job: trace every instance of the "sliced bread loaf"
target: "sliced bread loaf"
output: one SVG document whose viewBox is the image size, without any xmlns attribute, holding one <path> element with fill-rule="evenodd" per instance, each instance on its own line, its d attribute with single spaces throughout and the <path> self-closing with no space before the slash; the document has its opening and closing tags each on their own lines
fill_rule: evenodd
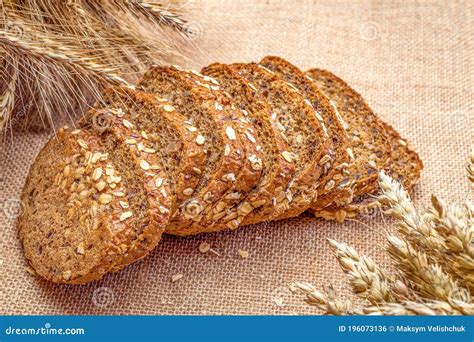
<svg viewBox="0 0 474 342">
<path fill-rule="evenodd" d="M 202 73 L 217 80 L 222 90 L 232 98 L 236 106 L 241 109 L 245 116 L 251 123 L 255 129 L 255 138 L 258 142 L 258 149 L 262 156 L 262 164 L 256 157 L 251 157 L 255 167 L 262 170 L 262 176 L 260 181 L 240 203 L 226 210 L 226 215 L 236 216 L 236 220 L 243 225 L 264 221 L 276 211 L 271 200 L 278 195 L 275 189 L 282 189 L 286 187 L 294 171 L 294 163 L 288 161 L 281 155 L 281 151 L 289 150 L 288 146 L 276 124 L 270 119 L 271 113 L 270 108 L 263 98 L 259 95 L 254 86 L 250 84 L 229 66 L 224 64 L 216 63 L 202 69 Z"/>
<path fill-rule="evenodd" d="M 338 112 L 330 102 L 326 95 L 318 88 L 314 82 L 310 79 L 298 68 L 289 62 L 280 57 L 272 56 L 267 56 L 260 61 L 260 64 L 273 71 L 298 89 L 302 96 L 310 103 L 314 110 L 317 118 L 320 119 L 327 130 L 329 146 L 328 155 L 323 162 L 323 177 L 319 180 L 318 195 L 317 201 L 312 204 L 313 209 L 323 208 L 331 204 L 334 200 L 341 201 L 344 199 L 348 200 L 352 197 L 348 188 L 344 189 L 338 188 L 344 177 L 345 169 L 350 161 L 349 138 L 345 128 L 346 125 Z"/>
<path fill-rule="evenodd" d="M 351 150 L 350 154 L 353 154 L 354 162 L 349 164 L 347 172 L 338 187 L 344 187 L 351 183 L 354 195 L 361 195 L 369 192 L 376 187 L 377 171 L 386 168 L 389 164 L 391 157 L 391 148 L 388 135 L 378 118 L 372 111 L 360 94 L 355 91 L 345 82 L 335 75 L 328 71 L 320 69 L 312 69 L 305 72 L 327 96 L 337 109 L 343 119 L 347 124 L 346 129 L 350 138 Z M 346 201 L 334 204 L 337 205 L 345 205 Z"/>
<path fill-rule="evenodd" d="M 83 130 L 71 130 L 66 128 L 61 130 L 45 146 L 39 154 L 30 170 L 22 194 L 23 209 L 18 220 L 19 235 L 23 245 L 26 258 L 37 274 L 53 282 L 74 283 L 83 283 L 101 278 L 106 273 L 114 270 L 140 232 L 146 237 L 151 233 L 154 239 L 158 240 L 168 221 L 170 204 L 162 193 L 157 193 L 153 185 L 156 177 L 154 171 L 147 175 L 133 172 L 134 166 L 141 163 L 123 144 L 118 144 L 114 150 L 108 150 L 99 137 Z M 169 190 L 165 182 L 165 193 Z"/>
<path fill-rule="evenodd" d="M 315 116 L 313 109 L 301 96 L 295 88 L 289 85 L 273 72 L 262 66 L 255 63 L 247 64 L 233 64 L 232 68 L 247 80 L 255 86 L 268 103 L 272 111 L 271 118 L 280 129 L 282 134 L 286 137 L 290 150 L 281 151 L 282 156 L 288 161 L 295 163 L 295 172 L 287 187 L 281 189 L 279 194 L 273 200 L 276 208 L 275 215 L 269 217 L 269 220 L 280 219 L 295 216 L 307 209 L 317 196 L 317 182 L 322 172 L 321 161 L 328 151 L 327 139 L 321 124 Z M 283 211 L 283 214 L 278 214 Z"/>
<path fill-rule="evenodd" d="M 171 234 L 182 235 L 196 234 L 206 229 L 198 224 L 233 185 L 226 177 L 239 174 L 244 162 L 246 138 L 237 133 L 236 122 L 234 118 L 235 114 L 216 101 L 215 95 L 206 87 L 198 85 L 189 76 L 186 72 L 179 70 L 174 67 L 153 67 L 144 75 L 138 85 L 144 89 L 168 100 L 179 112 L 185 116 L 190 126 L 195 127 L 201 132 L 195 143 L 199 145 L 203 145 L 207 153 L 206 163 L 199 181 L 191 198 L 184 202 L 180 209 L 182 214 L 175 217 L 167 228 L 167 232 Z M 234 201 L 237 196 L 228 199 Z"/>
</svg>

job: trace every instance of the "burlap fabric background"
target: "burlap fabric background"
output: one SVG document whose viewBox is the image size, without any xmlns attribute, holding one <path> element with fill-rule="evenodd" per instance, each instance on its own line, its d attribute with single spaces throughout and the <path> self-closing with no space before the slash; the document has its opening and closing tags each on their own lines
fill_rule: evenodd
<svg viewBox="0 0 474 342">
<path fill-rule="evenodd" d="M 195 23 L 204 33 L 195 41 L 202 51 L 188 67 L 198 68 L 214 61 L 231 62 L 257 60 L 269 53 L 284 56 L 302 68 L 318 66 L 332 70 L 363 94 L 376 111 L 412 142 L 425 162 L 425 171 L 414 195 L 417 205 L 422 206 L 433 192 L 448 200 L 462 201 L 468 197 L 471 191 L 465 177 L 464 168 L 470 145 L 473 141 L 474 71 L 473 65 L 474 47 L 473 34 L 474 2 L 445 1 L 395 2 L 268 1 L 208 1 L 196 4 L 202 14 Z M 47 138 L 44 134 L 18 134 L 3 149 L 0 203 L 3 207 L 0 218 L 2 229 L 0 255 L 0 314 L 312 314 L 318 312 L 287 290 L 287 285 L 296 280 L 310 281 L 318 286 L 332 284 L 343 296 L 348 293 L 341 273 L 325 242 L 328 237 L 349 243 L 385 265 L 383 229 L 387 228 L 379 214 L 362 217 L 360 221 L 337 224 L 315 220 L 308 216 L 274 223 L 247 227 L 234 232 L 199 236 L 187 239 L 165 236 L 155 251 L 148 258 L 98 282 L 83 286 L 59 286 L 48 283 L 28 274 L 17 237 L 15 223 L 9 212 L 18 197 L 29 166 Z M 197 248 L 202 241 L 209 242 L 220 255 L 201 254 Z M 182 273 L 184 278 L 174 283 L 169 279 L 176 273 Z M 249 259 L 241 259 L 238 249 L 249 251 Z"/>
</svg>

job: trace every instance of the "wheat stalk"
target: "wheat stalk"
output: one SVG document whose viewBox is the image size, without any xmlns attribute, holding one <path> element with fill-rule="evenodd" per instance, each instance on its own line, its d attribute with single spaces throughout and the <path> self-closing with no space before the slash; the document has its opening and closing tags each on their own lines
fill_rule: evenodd
<svg viewBox="0 0 474 342">
<path fill-rule="evenodd" d="M 101 88 L 111 84 L 131 85 L 151 64 L 174 63 L 183 59 L 184 46 L 191 44 L 185 40 L 187 23 L 173 6 L 166 6 L 164 2 L 100 0 L 67 0 L 53 2 L 45 0 L 24 0 L 20 1 L 6 0 L 1 2 L 2 10 L 0 17 L 0 49 L 5 52 L 3 57 L 8 65 L 12 65 L 14 60 L 18 61 L 16 87 L 0 87 L 3 92 L 1 106 L 3 127 L 9 127 L 21 123 L 27 126 L 35 123 L 45 126 L 55 126 L 55 120 L 60 117 L 70 119 L 95 102 L 101 100 Z M 2 74 L 2 81 L 5 83 L 11 80 Z M 163 27 L 168 27 L 177 34 L 172 34 L 170 30 L 164 32 Z"/>
<path fill-rule="evenodd" d="M 381 190 L 379 202 L 387 207 L 385 212 L 396 219 L 399 236 L 388 234 L 388 253 L 395 262 L 399 273 L 395 275 L 389 275 L 368 257 L 359 254 L 349 245 L 328 239 L 332 251 L 335 255 L 343 271 L 347 275 L 353 291 L 358 297 L 366 300 L 371 304 L 356 308 L 351 301 L 336 296 L 332 288 L 320 291 L 308 283 L 297 282 L 292 286 L 305 295 L 307 304 L 316 306 L 327 314 L 339 315 L 348 314 L 392 315 L 474 315 L 474 305 L 470 292 L 474 287 L 474 204 L 468 200 L 462 207 L 454 204 L 449 205 L 432 195 L 431 205 L 427 212 L 420 215 L 414 206 L 408 194 L 400 184 L 381 172 L 378 177 Z"/>
<path fill-rule="evenodd" d="M 16 59 L 11 60 L 10 66 L 7 65 L 7 60 L 2 56 L 2 67 L 0 76 L 6 86 L 3 92 L 0 96 L 0 130 L 1 132 L 6 121 L 5 118 L 11 117 L 14 107 L 16 85 L 18 78 L 18 60 Z"/>
</svg>

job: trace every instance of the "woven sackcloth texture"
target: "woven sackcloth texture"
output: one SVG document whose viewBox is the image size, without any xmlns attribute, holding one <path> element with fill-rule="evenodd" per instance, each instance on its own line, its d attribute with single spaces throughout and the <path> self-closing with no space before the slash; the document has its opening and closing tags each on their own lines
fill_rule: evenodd
<svg viewBox="0 0 474 342">
<path fill-rule="evenodd" d="M 435 193 L 448 201 L 462 201 L 473 194 L 465 176 L 465 165 L 470 145 L 473 141 L 474 81 L 473 1 L 368 1 L 364 2 L 336 1 L 230 1 L 215 0 L 188 4 L 198 16 L 192 24 L 200 33 L 193 42 L 198 50 L 185 67 L 199 68 L 212 62 L 256 61 L 268 54 L 280 55 L 304 69 L 317 67 L 329 69 L 344 79 L 364 96 L 378 114 L 401 132 L 419 152 L 425 164 L 421 182 L 415 189 L 414 198 L 416 205 L 420 207 L 428 203 L 430 194 Z M 165 236 L 154 252 L 146 259 L 100 281 L 81 286 L 52 285 L 29 274 L 17 236 L 14 210 L 29 167 L 50 133 L 14 133 L 3 147 L 0 201 L 0 223 L 2 230 L 0 241 L 0 314 L 314 314 L 319 312 L 305 303 L 302 298 L 289 292 L 287 287 L 292 281 L 303 280 L 319 286 L 331 284 L 343 295 L 350 294 L 342 274 L 326 243 L 326 237 L 347 242 L 385 266 L 388 262 L 384 249 L 385 245 L 384 231 L 389 227 L 379 212 L 342 224 L 330 223 L 314 219 L 308 215 L 283 221 L 246 227 L 236 231 L 185 238 Z M 200 242 L 208 242 L 218 254 L 198 252 Z M 249 251 L 249 258 L 241 258 L 239 250 Z M 177 273 L 184 276 L 173 283 L 171 277 Z"/>
</svg>

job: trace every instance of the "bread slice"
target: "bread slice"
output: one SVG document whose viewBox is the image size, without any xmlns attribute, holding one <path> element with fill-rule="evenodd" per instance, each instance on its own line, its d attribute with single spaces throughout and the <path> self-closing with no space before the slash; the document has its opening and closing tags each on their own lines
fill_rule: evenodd
<svg viewBox="0 0 474 342">
<path fill-rule="evenodd" d="M 171 66 L 165 67 L 154 67 L 147 71 L 139 83 L 139 87 L 166 99 L 171 102 L 173 106 L 187 118 L 189 124 L 200 130 L 201 134 L 195 143 L 203 146 L 207 152 L 207 156 L 205 168 L 192 196 L 180 208 L 182 214 L 173 219 L 167 229 L 168 234 L 187 235 L 199 233 L 205 231 L 206 227 L 200 226 L 199 223 L 221 199 L 225 201 L 235 201 L 240 194 L 225 198 L 221 198 L 233 186 L 230 175 L 238 175 L 244 165 L 246 137 L 237 133 L 239 123 L 235 119 L 235 114 L 226 107 L 228 103 L 223 104 L 216 101 L 216 96 L 210 91 L 218 91 L 218 85 L 204 86 L 196 83 L 188 73 Z"/>
<path fill-rule="evenodd" d="M 347 124 L 347 131 L 349 135 L 351 147 L 350 154 L 353 154 L 354 162 L 349 164 L 347 168 L 347 172 L 339 186 L 344 189 L 349 183 L 353 191 L 354 196 L 362 195 L 371 191 L 377 186 L 377 171 L 386 168 L 389 164 L 391 157 L 391 148 L 388 134 L 378 118 L 373 112 L 359 93 L 354 90 L 344 81 L 329 71 L 320 69 L 312 69 L 305 72 L 327 96 L 337 109 L 343 119 Z M 345 201 L 340 203 L 335 202 L 335 206 L 344 205 L 348 202 Z"/>
<path fill-rule="evenodd" d="M 125 257 L 130 246 L 140 236 L 146 239 L 152 234 L 153 239 L 158 240 L 168 221 L 170 204 L 166 196 L 169 190 L 166 182 L 162 185 L 164 190 L 157 193 L 154 185 L 157 175 L 156 171 L 151 171 L 147 174 L 133 172 L 134 165 L 141 165 L 140 161 L 122 144 L 118 144 L 114 150 L 108 150 L 99 137 L 83 130 L 73 130 L 66 128 L 61 130 L 45 146 L 39 154 L 31 168 L 22 192 L 23 209 L 18 220 L 19 233 L 27 260 L 36 273 L 49 281 L 67 283 L 83 283 L 98 279 L 108 272 L 118 269 L 117 263 Z"/>
<path fill-rule="evenodd" d="M 328 94 L 343 117 L 347 119 L 350 123 L 354 154 L 363 156 L 355 161 L 370 159 L 366 153 L 371 153 L 379 158 L 381 166 L 376 168 L 374 164 L 368 165 L 372 171 L 370 176 L 374 178 L 374 184 L 366 187 L 356 195 L 352 202 L 348 204 L 343 203 L 332 205 L 321 210 L 314 210 L 315 216 L 342 221 L 348 217 L 353 217 L 378 205 L 375 197 L 378 192 L 377 173 L 378 169 L 387 171 L 391 176 L 398 180 L 409 190 L 418 182 L 423 165 L 419 156 L 400 135 L 393 127 L 383 121 L 375 114 L 362 97 L 345 82 L 328 71 L 314 69 L 308 73 Z M 371 125 L 358 124 L 351 118 L 362 114 L 364 120 L 369 117 Z M 370 133 L 370 140 L 364 141 Z M 355 165 L 359 170 L 361 165 Z M 368 134 L 361 134 L 365 130 Z M 359 147 L 359 143 L 366 144 Z M 386 162 L 382 163 L 385 158 Z"/>
<path fill-rule="evenodd" d="M 232 186 L 224 194 L 221 200 L 214 204 L 198 225 L 204 228 L 204 232 L 209 232 L 218 231 L 224 229 L 235 229 L 240 226 L 241 220 L 238 213 L 234 208 L 241 203 L 243 198 L 246 198 L 249 193 L 259 182 L 262 175 L 262 170 L 266 167 L 263 161 L 264 155 L 262 148 L 262 143 L 252 123 L 248 117 L 248 113 L 244 111 L 237 105 L 228 92 L 223 89 L 217 80 L 209 76 L 205 76 L 194 70 L 192 70 L 185 75 L 196 83 L 196 85 L 209 89 L 215 97 L 216 101 L 226 107 L 233 116 L 234 125 L 237 135 L 244 137 L 245 144 L 243 144 L 243 162 L 242 167 L 239 173 L 235 175 L 228 175 L 223 178 L 226 180 L 232 182 Z M 245 205 L 240 210 L 241 214 L 250 208 L 249 207 Z"/>
<path fill-rule="evenodd" d="M 96 105 L 97 109 L 109 109 L 105 111 L 99 111 L 100 116 L 86 116 L 87 126 L 99 132 L 110 128 L 110 121 L 116 118 L 128 121 L 146 142 L 140 145 L 134 138 L 125 142 L 131 146 L 145 152 L 157 153 L 160 157 L 170 180 L 173 207 L 171 209 L 172 217 L 180 205 L 190 198 L 190 194 L 198 183 L 205 166 L 206 158 L 206 153 L 202 145 L 196 144 L 196 140 L 200 133 L 197 128 L 187 123 L 187 118 L 180 113 L 167 101 L 154 95 L 123 87 L 112 87 L 105 90 L 102 95 L 102 102 Z"/>
<path fill-rule="evenodd" d="M 255 139 L 259 142 L 258 146 L 262 156 L 262 165 L 256 163 L 255 166 L 262 169 L 262 176 L 260 181 L 240 203 L 226 210 L 226 214 L 236 216 L 236 220 L 242 225 L 265 221 L 269 215 L 274 214 L 275 208 L 271 199 L 277 196 L 276 188 L 284 189 L 290 180 L 295 168 L 293 162 L 289 162 L 282 157 L 281 151 L 289 150 L 288 144 L 283 138 L 282 134 L 274 122 L 270 119 L 271 113 L 270 108 L 263 98 L 259 95 L 254 86 L 250 84 L 229 66 L 224 64 L 214 63 L 202 69 L 202 73 L 217 80 L 223 92 L 227 93 L 233 100 L 237 107 L 242 110 L 255 129 Z"/>
<path fill-rule="evenodd" d="M 400 182 L 407 191 L 411 191 L 418 182 L 420 178 L 423 167 L 423 162 L 419 156 L 406 140 L 402 138 L 398 132 L 390 125 L 382 121 L 380 121 L 389 134 L 392 153 L 392 160 L 386 172 L 394 179 Z M 379 207 L 380 205 L 376 198 L 380 190 L 379 187 L 367 194 L 357 196 L 350 204 L 342 207 L 329 207 L 317 213 L 317 217 L 322 217 L 329 220 L 336 219 L 341 222 L 346 218 L 353 218 L 359 214 L 364 213 Z"/>
<path fill-rule="evenodd" d="M 132 105 L 120 114 L 120 110 L 113 106 L 89 110 L 80 122 L 81 127 L 91 132 L 95 131 L 102 139 L 105 149 L 109 151 L 111 155 L 123 165 L 124 172 L 131 178 L 136 177 L 144 187 L 146 191 L 135 190 L 133 196 L 140 196 L 140 202 L 151 202 L 150 207 L 156 211 L 155 217 L 161 218 L 158 214 L 169 216 L 175 199 L 170 185 L 175 174 L 168 171 L 164 161 L 169 164 L 173 156 L 169 154 L 174 152 L 173 148 L 161 148 L 153 144 L 154 134 L 143 130 L 138 130 L 134 123 L 127 120 L 125 113 L 136 111 L 135 118 L 146 110 L 146 102 L 140 110 Z M 157 244 L 163 231 L 169 220 L 163 225 L 159 222 L 150 222 L 154 217 L 140 217 L 142 224 L 136 226 L 122 258 L 117 260 L 112 271 L 118 270 L 127 265 L 146 256 Z M 93 125 L 95 119 L 108 124 L 107 129 L 99 128 Z M 173 140 L 172 130 L 168 130 L 171 147 Z M 158 126 L 166 126 L 163 121 L 156 120 Z M 115 93 L 119 96 L 121 89 L 117 88 Z M 161 230 L 156 232 L 157 223 Z M 175 141 L 176 146 L 180 143 Z"/>
<path fill-rule="evenodd" d="M 323 92 L 319 90 L 315 83 L 310 79 L 298 68 L 282 58 L 274 56 L 265 56 L 259 63 L 271 70 L 298 89 L 302 96 L 310 103 L 314 110 L 317 118 L 321 120 L 323 124 L 327 129 L 329 148 L 327 160 L 323 165 L 323 177 L 319 180 L 318 193 L 318 198 L 312 205 L 313 209 L 323 208 L 331 204 L 335 200 L 341 201 L 344 199 L 348 200 L 352 197 L 349 192 L 345 189 L 338 188 L 344 176 L 344 172 L 350 160 L 349 141 L 348 135 L 344 127 L 346 126 L 340 115 Z"/>
<path fill-rule="evenodd" d="M 322 172 L 321 160 L 328 152 L 327 140 L 321 124 L 315 116 L 312 107 L 304 101 L 295 88 L 290 86 L 271 71 L 255 63 L 247 64 L 232 64 L 232 68 L 255 86 L 268 103 L 272 112 L 271 117 L 286 137 L 291 150 L 281 152 L 282 156 L 289 162 L 295 161 L 295 172 L 287 187 L 280 192 L 273 200 L 277 210 L 274 216 L 270 216 L 269 220 L 280 219 L 295 216 L 307 209 L 317 196 L 317 182 Z M 284 211 L 283 215 L 278 213 Z"/>
</svg>

